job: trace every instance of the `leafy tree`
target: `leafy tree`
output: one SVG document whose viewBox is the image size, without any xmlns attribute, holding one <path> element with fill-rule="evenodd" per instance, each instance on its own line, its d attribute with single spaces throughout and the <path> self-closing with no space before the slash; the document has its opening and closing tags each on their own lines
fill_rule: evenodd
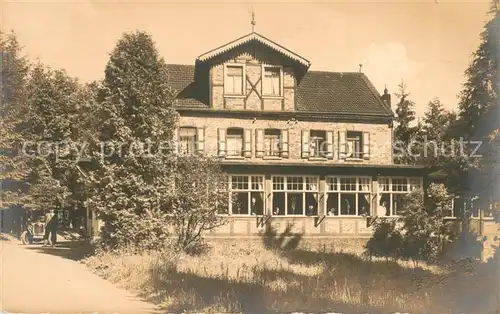
<svg viewBox="0 0 500 314">
<path fill-rule="evenodd" d="M 51 69 L 39 63 L 32 66 L 27 82 L 27 100 L 29 107 L 24 118 L 25 122 L 20 131 L 25 142 L 25 153 L 30 155 L 28 163 L 30 170 L 27 180 L 29 184 L 24 205 L 29 208 L 36 209 L 64 209 L 74 202 L 72 190 L 76 190 L 76 186 L 84 183 L 77 180 L 82 176 L 77 168 L 79 160 L 79 145 L 82 132 L 80 120 L 82 105 L 88 101 L 88 93 L 78 80 L 70 77 L 64 71 Z"/>
<path fill-rule="evenodd" d="M 391 221 L 382 219 L 374 224 L 375 226 L 374 234 L 367 244 L 366 249 L 366 254 L 395 259 L 400 257 L 413 260 L 417 263 L 421 260 L 430 261 L 436 260 L 443 254 L 446 244 L 456 239 L 457 235 L 457 231 L 452 222 L 445 220 L 445 217 L 450 216 L 452 211 L 452 206 L 451 197 L 443 184 L 436 184 L 432 183 L 427 190 L 427 196 L 425 199 L 422 191 L 415 191 L 405 197 L 401 213 L 401 217 L 397 219 L 398 225 L 395 220 Z"/>
<path fill-rule="evenodd" d="M 172 179 L 175 158 L 171 151 L 177 115 L 172 106 L 171 91 L 168 87 L 168 80 L 165 63 L 158 53 L 150 36 L 142 32 L 134 32 L 123 35 L 112 52 L 105 71 L 105 77 L 102 82 L 93 84 L 95 97 L 94 122 L 96 132 L 89 147 L 90 163 L 87 181 L 89 197 L 87 204 L 104 222 L 102 233 L 103 244 L 109 247 L 129 246 L 139 248 L 155 248 L 164 244 L 168 233 L 167 214 L 170 210 L 173 184 Z"/>
<path fill-rule="evenodd" d="M 403 240 L 400 231 L 396 228 L 396 220 L 378 219 L 373 224 L 374 231 L 372 236 L 367 243 L 365 247 L 365 254 L 371 258 L 373 256 L 386 258 L 387 262 L 390 259 L 397 260 L 401 254 L 402 242 Z"/>
<path fill-rule="evenodd" d="M 228 193 L 227 176 L 222 170 L 218 160 L 212 157 L 198 156 L 179 156 L 176 163 L 175 182 L 175 194 L 173 198 L 171 214 L 170 218 L 177 238 L 176 247 L 182 250 L 189 250 L 197 248 L 201 242 L 204 233 L 220 226 L 227 222 L 218 214 L 223 214 L 228 213 Z"/>
<path fill-rule="evenodd" d="M 0 191 L 0 208 L 22 203 L 22 194 L 24 178 L 30 170 L 26 163 L 27 159 L 21 153 L 23 138 L 18 129 L 23 125 L 24 120 L 23 118 L 27 110 L 26 93 L 26 83 L 29 70 L 29 62 L 24 55 L 14 33 L 7 34 L 0 32 L 0 71 L 1 75 L 0 80 L 0 184 L 2 185 Z"/>
</svg>

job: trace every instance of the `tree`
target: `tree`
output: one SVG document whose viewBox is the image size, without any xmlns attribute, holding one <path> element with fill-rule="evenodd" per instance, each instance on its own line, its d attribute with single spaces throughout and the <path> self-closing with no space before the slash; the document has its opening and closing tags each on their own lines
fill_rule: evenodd
<svg viewBox="0 0 500 314">
<path fill-rule="evenodd" d="M 366 254 L 396 259 L 400 257 L 413 260 L 418 263 L 419 260 L 432 261 L 437 259 L 442 255 L 447 244 L 456 239 L 457 235 L 457 231 L 452 222 L 445 219 L 447 216 L 451 216 L 452 210 L 452 199 L 444 185 L 432 183 L 427 190 L 427 197 L 420 191 L 415 191 L 405 197 L 400 217 L 397 221 L 399 225 L 394 221 L 387 221 L 384 219 L 375 223 L 375 232 L 366 247 Z"/>
<path fill-rule="evenodd" d="M 413 142 L 417 134 L 418 127 L 414 125 L 416 118 L 414 108 L 415 103 L 407 98 L 411 95 L 407 92 L 407 87 L 402 81 L 399 86 L 399 92 L 395 95 L 401 99 L 397 105 L 395 122 L 396 126 L 394 130 L 395 141 L 394 154 L 396 163 L 408 163 L 410 164 L 415 163 L 416 158 L 411 155 L 416 154 L 420 151 L 420 147 Z"/>
<path fill-rule="evenodd" d="M 88 92 L 75 78 L 69 77 L 63 70 L 53 70 L 40 63 L 33 65 L 27 81 L 27 93 L 28 110 L 25 115 L 23 127 L 19 129 L 25 144 L 23 153 L 28 155 L 29 174 L 26 180 L 29 184 L 29 188 L 25 194 L 25 207 L 33 209 L 67 209 L 74 201 L 72 191 L 77 190 L 77 185 L 82 185 L 81 174 L 77 168 L 79 161 L 79 145 L 82 132 L 81 123 L 82 108 L 88 100 Z"/>
<path fill-rule="evenodd" d="M 500 90 L 500 60 L 500 18 L 498 1 L 494 0 L 489 13 L 492 17 L 485 25 L 483 31 L 480 35 L 481 42 L 473 55 L 473 59 L 465 72 L 466 81 L 460 94 L 458 121 L 454 132 L 470 140 L 481 141 L 482 145 L 478 153 L 482 155 L 479 170 L 470 172 L 466 179 L 469 184 L 468 193 L 474 196 L 478 196 L 485 201 L 499 201 L 500 179 L 498 142 L 490 139 L 496 137 L 495 130 L 500 129 L 500 114 L 498 97 Z"/>
<path fill-rule="evenodd" d="M 19 130 L 23 123 L 23 118 L 27 111 L 26 92 L 26 83 L 29 70 L 29 63 L 25 56 L 22 55 L 22 50 L 18 42 L 14 33 L 7 34 L 0 32 L 0 71 L 1 75 L 0 80 L 0 183 L 2 187 L 0 190 L 0 209 L 7 206 L 21 203 L 23 185 L 23 181 L 29 170 L 26 164 L 27 158 L 21 154 L 21 150 L 23 139 L 22 135 Z"/>
<path fill-rule="evenodd" d="M 89 147 L 91 161 L 88 174 L 87 183 L 89 198 L 86 204 L 92 210 L 103 220 L 102 238 L 103 244 L 110 248 L 125 246 L 150 249 L 163 245 L 168 233 L 168 213 L 171 205 L 175 156 L 172 152 L 174 130 L 178 116 L 172 106 L 172 94 L 169 88 L 165 62 L 159 55 L 150 36 L 143 32 L 134 32 L 123 35 L 112 52 L 106 67 L 104 81 L 94 84 L 95 106 L 93 113 L 96 132 Z"/>
<path fill-rule="evenodd" d="M 177 160 L 175 175 L 175 195 L 172 202 L 172 209 L 170 218 L 177 237 L 176 247 L 181 250 L 189 250 L 197 247 L 202 239 L 204 233 L 220 226 L 226 222 L 219 214 L 228 214 L 228 193 L 227 176 L 222 170 L 217 159 L 212 157 L 198 156 L 180 156 Z"/>
<path fill-rule="evenodd" d="M 418 162 L 433 170 L 437 173 L 445 176 L 445 183 L 450 192 L 460 194 L 464 187 L 465 179 L 468 171 L 475 167 L 477 160 L 468 156 L 467 151 L 467 146 L 462 142 L 460 137 L 455 136 L 454 130 L 457 120 L 456 113 L 446 110 L 438 98 L 436 98 L 429 102 L 428 106 L 418 133 L 418 138 L 422 144 L 421 155 Z"/>
</svg>

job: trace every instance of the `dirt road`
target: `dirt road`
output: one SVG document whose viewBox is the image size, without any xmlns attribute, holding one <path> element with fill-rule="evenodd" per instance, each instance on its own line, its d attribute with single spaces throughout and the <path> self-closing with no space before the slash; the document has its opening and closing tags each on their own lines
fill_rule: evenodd
<svg viewBox="0 0 500 314">
<path fill-rule="evenodd" d="M 120 289 L 111 283 L 90 272 L 84 265 L 70 259 L 59 256 L 48 250 L 57 250 L 63 248 L 41 248 L 39 244 L 34 250 L 34 245 L 24 247 L 15 239 L 0 240 L 0 311 L 18 313 L 122 313 L 156 313 L 156 306 L 139 300 L 125 290 Z"/>
</svg>

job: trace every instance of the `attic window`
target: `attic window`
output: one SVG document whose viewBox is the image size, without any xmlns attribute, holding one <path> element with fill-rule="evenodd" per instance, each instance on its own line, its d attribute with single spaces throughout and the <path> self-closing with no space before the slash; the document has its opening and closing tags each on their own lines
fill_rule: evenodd
<svg viewBox="0 0 500 314">
<path fill-rule="evenodd" d="M 229 64 L 225 66 L 224 77 L 224 94 L 227 95 L 239 95 L 239 96 L 243 95 L 244 87 L 244 82 L 243 78 L 244 70 L 244 66 L 236 64 Z"/>
<path fill-rule="evenodd" d="M 262 92 L 263 96 L 269 96 L 278 97 L 282 96 L 283 82 L 283 71 L 282 67 L 278 66 L 263 66 L 262 88 Z"/>
</svg>

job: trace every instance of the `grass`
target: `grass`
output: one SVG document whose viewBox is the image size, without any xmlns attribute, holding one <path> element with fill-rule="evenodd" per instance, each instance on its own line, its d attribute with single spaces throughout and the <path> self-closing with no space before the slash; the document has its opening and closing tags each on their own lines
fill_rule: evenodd
<svg viewBox="0 0 500 314">
<path fill-rule="evenodd" d="M 125 252 L 116 253 L 101 253 L 86 260 L 86 264 L 98 274 L 122 286 L 159 305 L 168 312 L 242 313 L 323 312 L 358 313 L 362 312 L 379 313 L 408 312 L 413 313 L 436 313 L 455 312 L 467 305 L 469 311 L 488 313 L 481 308 L 482 296 L 498 288 L 494 283 L 495 262 L 475 268 L 470 262 L 461 262 L 439 267 L 402 262 L 370 261 L 356 255 L 339 252 L 318 252 L 295 249 L 282 250 L 267 247 L 260 242 L 249 245 L 248 241 L 230 243 L 214 242 L 208 252 L 198 256 L 160 252 L 138 255 Z M 473 296 L 475 301 L 469 302 Z"/>
</svg>

